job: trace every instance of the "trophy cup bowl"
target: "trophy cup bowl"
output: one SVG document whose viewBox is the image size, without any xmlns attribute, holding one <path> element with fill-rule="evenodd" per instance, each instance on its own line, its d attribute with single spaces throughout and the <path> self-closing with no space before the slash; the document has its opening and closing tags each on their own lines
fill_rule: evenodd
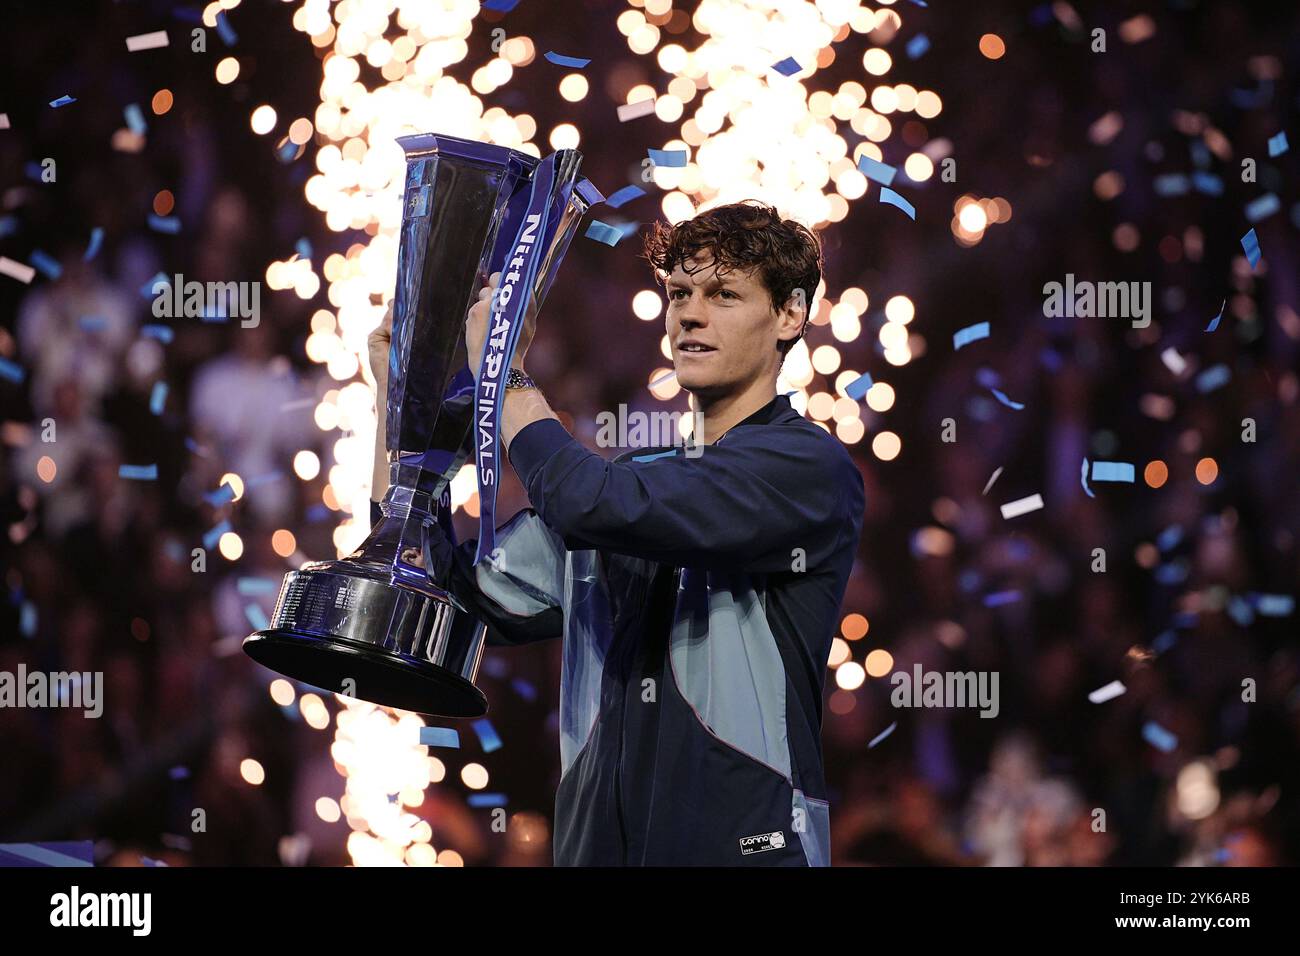
<svg viewBox="0 0 1300 956">
<path fill-rule="evenodd" d="M 531 293 L 535 308 L 544 300 L 583 213 L 604 196 L 578 173 L 582 155 L 566 148 L 543 161 L 507 148 L 436 134 L 399 137 L 407 162 L 388 379 L 386 444 L 391 484 L 381 504 L 383 518 L 354 552 L 338 559 L 310 563 L 286 574 L 268 627 L 245 638 L 242 649 L 259 664 L 306 684 L 383 705 L 440 717 L 477 717 L 487 712 L 487 698 L 474 684 L 486 640 L 486 628 L 445 587 L 447 549 L 430 547 L 431 535 L 443 534 L 452 543 L 449 483 L 469 456 L 475 380 L 468 367 L 464 334 L 466 314 L 492 273 L 505 270 L 528 207 L 545 200 L 539 244 L 541 255 Z M 549 193 L 538 198 L 534 173 L 550 163 Z"/>
</svg>

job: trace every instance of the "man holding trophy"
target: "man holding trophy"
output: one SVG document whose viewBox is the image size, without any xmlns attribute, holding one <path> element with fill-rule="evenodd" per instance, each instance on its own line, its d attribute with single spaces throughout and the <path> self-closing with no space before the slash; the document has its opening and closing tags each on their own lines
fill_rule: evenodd
<svg viewBox="0 0 1300 956">
<path fill-rule="evenodd" d="M 829 650 L 859 536 L 864 502 L 861 478 L 842 445 L 794 412 L 775 386 L 783 355 L 804 333 L 808 305 L 820 279 L 820 249 L 814 234 L 760 205 L 738 204 L 711 210 L 673 229 L 657 224 L 645 251 L 667 286 L 666 328 L 679 384 L 691 394 L 705 447 L 698 458 L 674 450 L 641 450 L 610 462 L 585 449 L 565 431 L 524 366 L 536 316 L 523 329 L 501 410 L 504 446 L 534 505 L 497 530 L 495 559 L 472 567 L 473 541 L 453 549 L 452 591 L 489 625 L 489 646 L 558 638 L 565 642 L 561 711 L 562 778 L 556 800 L 556 865 L 828 865 L 828 818 L 820 750 L 821 693 Z M 500 274 L 495 272 L 466 317 L 467 355 L 481 356 Z M 381 356 L 388 346 L 383 325 L 371 339 Z"/>
<path fill-rule="evenodd" d="M 524 368 L 538 312 L 582 215 L 604 196 L 579 174 L 580 154 L 562 149 L 542 160 L 505 148 L 434 134 L 401 137 L 408 162 L 395 298 L 369 343 L 380 414 L 369 535 L 353 553 L 288 572 L 268 626 L 245 639 L 244 651 L 268 667 L 315 686 L 393 707 L 450 718 L 486 713 L 488 701 L 473 682 L 485 647 L 560 638 L 563 658 L 559 708 L 562 775 L 556 797 L 554 860 L 557 865 L 829 865 L 829 819 L 820 743 L 822 683 L 863 521 L 863 479 L 843 446 L 775 393 L 782 358 L 803 335 L 822 273 L 821 244 L 810 230 L 753 201 L 718 207 L 671 228 L 656 222 L 644 252 L 667 291 L 666 329 L 678 382 L 692 397 L 695 447 L 640 449 L 609 462 L 570 437 Z M 450 517 L 449 481 L 473 455 L 481 506 L 478 540 L 457 544 Z M 507 456 L 533 506 L 496 526 L 496 489 Z"/>
</svg>

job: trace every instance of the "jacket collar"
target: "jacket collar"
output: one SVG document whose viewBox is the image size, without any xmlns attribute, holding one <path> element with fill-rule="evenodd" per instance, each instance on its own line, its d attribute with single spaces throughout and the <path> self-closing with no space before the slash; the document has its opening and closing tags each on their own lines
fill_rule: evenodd
<svg viewBox="0 0 1300 956">
<path fill-rule="evenodd" d="M 745 425 L 754 424 L 769 424 L 787 419 L 791 417 L 799 417 L 790 404 L 788 396 L 783 394 L 777 394 L 768 403 L 732 427 L 732 429 Z"/>
</svg>

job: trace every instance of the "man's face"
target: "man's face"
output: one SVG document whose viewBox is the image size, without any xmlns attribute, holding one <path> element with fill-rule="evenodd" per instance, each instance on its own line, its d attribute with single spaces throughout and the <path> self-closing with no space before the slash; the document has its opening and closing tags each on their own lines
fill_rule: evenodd
<svg viewBox="0 0 1300 956">
<path fill-rule="evenodd" d="M 679 385 L 696 394 L 724 394 L 741 389 L 775 370 L 779 362 L 777 340 L 796 338 L 802 324 L 803 309 L 775 309 L 756 267 L 746 272 L 735 268 L 718 277 L 716 264 L 708 257 L 677 266 L 665 281 L 668 306 L 665 325 Z"/>
</svg>

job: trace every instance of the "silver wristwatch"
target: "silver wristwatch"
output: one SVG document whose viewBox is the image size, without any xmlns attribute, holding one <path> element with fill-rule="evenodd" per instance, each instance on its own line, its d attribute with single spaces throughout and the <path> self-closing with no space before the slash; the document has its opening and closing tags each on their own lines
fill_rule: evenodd
<svg viewBox="0 0 1300 956">
<path fill-rule="evenodd" d="M 536 384 L 532 378 L 517 368 L 511 367 L 508 371 L 505 382 L 506 389 L 518 389 L 537 388 Z"/>
</svg>

